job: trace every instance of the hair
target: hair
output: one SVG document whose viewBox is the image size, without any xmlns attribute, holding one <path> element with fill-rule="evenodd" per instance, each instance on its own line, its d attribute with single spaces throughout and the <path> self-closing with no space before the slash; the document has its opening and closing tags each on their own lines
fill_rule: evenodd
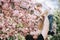
<svg viewBox="0 0 60 40">
<path fill-rule="evenodd" d="M 41 19 L 40 20 L 38 26 L 39 30 L 42 30 L 43 29 L 44 21 L 44 16 L 40 16 L 43 18 Z"/>
<path fill-rule="evenodd" d="M 34 40 L 32 35 L 28 35 L 24 38 L 27 40 Z"/>
<path fill-rule="evenodd" d="M 34 4 L 38 7 L 42 7 L 42 5 L 43 4 L 39 3 Z"/>
<path fill-rule="evenodd" d="M 40 36 L 39 34 L 37 40 L 44 40 L 43 36 L 42 35 L 41 33 Z"/>
</svg>

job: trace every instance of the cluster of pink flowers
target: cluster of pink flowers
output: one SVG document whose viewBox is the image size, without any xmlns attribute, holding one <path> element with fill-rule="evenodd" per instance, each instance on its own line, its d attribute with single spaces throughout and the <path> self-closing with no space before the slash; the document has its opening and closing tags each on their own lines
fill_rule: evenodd
<svg viewBox="0 0 60 40">
<path fill-rule="evenodd" d="M 30 34 L 33 35 L 33 29 L 38 33 L 39 31 L 38 26 L 39 18 L 38 20 L 39 17 L 33 13 L 34 14 L 31 14 L 31 10 L 34 10 L 32 9 L 33 7 L 32 8 L 33 3 L 32 5 L 31 0 L 0 0 L 1 1 L 0 6 L 2 7 L 1 10 L 2 12 L 0 14 L 0 38 L 4 39 L 2 38 L 8 38 L 10 36 L 14 36 L 15 34 L 16 38 L 18 33 L 25 36 L 27 33 L 28 32 L 32 31 L 31 32 Z M 30 30 L 31 31 L 28 30 L 29 28 Z M 36 30 L 37 30 L 38 31 L 36 31 Z"/>
</svg>

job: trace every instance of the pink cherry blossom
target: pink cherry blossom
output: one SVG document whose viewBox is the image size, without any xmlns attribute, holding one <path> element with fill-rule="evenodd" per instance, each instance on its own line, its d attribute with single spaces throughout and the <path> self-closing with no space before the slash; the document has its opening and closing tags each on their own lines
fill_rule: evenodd
<svg viewBox="0 0 60 40">
<path fill-rule="evenodd" d="M 9 6 L 9 5 L 10 4 L 6 3 L 1 7 L 6 10 L 7 10 Z"/>
<path fill-rule="evenodd" d="M 14 0 L 14 2 L 20 2 L 20 0 Z"/>
</svg>

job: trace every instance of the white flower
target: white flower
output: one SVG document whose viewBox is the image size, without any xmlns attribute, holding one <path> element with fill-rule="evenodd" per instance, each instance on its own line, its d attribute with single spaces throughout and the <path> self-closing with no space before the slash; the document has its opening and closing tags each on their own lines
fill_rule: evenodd
<svg viewBox="0 0 60 40">
<path fill-rule="evenodd" d="M 18 10 L 14 10 L 13 12 L 13 16 L 18 16 L 19 15 L 19 11 Z"/>
</svg>

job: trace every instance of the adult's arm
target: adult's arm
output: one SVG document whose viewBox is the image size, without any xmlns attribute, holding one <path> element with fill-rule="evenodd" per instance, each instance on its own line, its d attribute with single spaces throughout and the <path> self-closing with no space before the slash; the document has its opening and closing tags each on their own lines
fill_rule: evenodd
<svg viewBox="0 0 60 40">
<path fill-rule="evenodd" d="M 48 35 L 49 27 L 49 21 L 47 15 L 43 16 L 45 17 L 44 21 L 43 30 L 42 28 L 42 33 L 41 33 L 44 39 L 46 39 Z"/>
</svg>

